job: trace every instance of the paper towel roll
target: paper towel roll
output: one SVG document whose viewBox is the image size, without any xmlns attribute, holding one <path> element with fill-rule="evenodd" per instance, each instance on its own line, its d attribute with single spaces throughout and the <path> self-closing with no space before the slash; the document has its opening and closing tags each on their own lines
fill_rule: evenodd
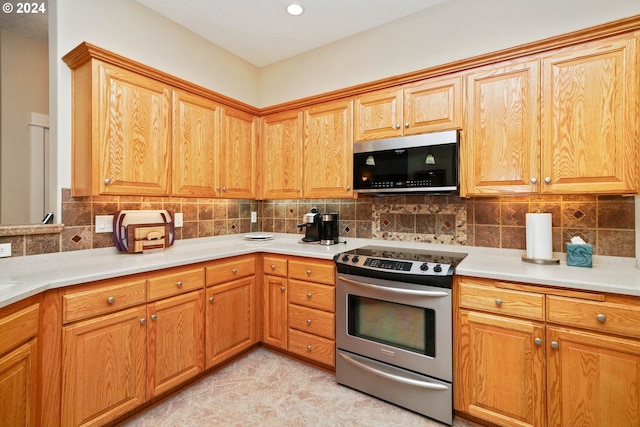
<svg viewBox="0 0 640 427">
<path fill-rule="evenodd" d="M 552 259 L 552 217 L 551 213 L 526 213 L 526 256 L 531 259 Z"/>
</svg>

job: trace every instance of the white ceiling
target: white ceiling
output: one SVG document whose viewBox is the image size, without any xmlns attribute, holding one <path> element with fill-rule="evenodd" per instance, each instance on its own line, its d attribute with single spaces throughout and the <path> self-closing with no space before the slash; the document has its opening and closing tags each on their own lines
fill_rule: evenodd
<svg viewBox="0 0 640 427">
<path fill-rule="evenodd" d="M 37 4 L 44 4 L 45 13 L 17 13 L 15 7 L 16 2 L 6 2 L 2 4 L 13 4 L 14 8 L 12 12 L 8 13 L 4 11 L 0 13 L 0 29 L 6 30 L 20 35 L 24 37 L 42 42 L 48 42 L 48 0 L 40 0 Z"/>
<path fill-rule="evenodd" d="M 136 1 L 258 67 L 262 67 L 418 12 L 449 0 L 136 0 Z M 285 10 L 290 3 L 296 3 L 304 7 L 304 13 L 296 17 L 288 15 Z"/>
</svg>

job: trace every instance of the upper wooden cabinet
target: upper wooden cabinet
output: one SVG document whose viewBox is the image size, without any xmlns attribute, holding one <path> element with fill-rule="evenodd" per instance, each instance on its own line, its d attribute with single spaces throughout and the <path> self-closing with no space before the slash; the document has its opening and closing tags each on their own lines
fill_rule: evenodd
<svg viewBox="0 0 640 427">
<path fill-rule="evenodd" d="M 250 114 L 230 108 L 224 108 L 222 115 L 222 134 L 220 144 L 220 150 L 217 158 L 220 162 L 220 188 L 217 195 L 226 198 L 240 198 L 251 199 L 256 197 L 257 163 L 257 118 Z"/>
<path fill-rule="evenodd" d="M 319 105 L 304 111 L 304 176 L 303 193 L 305 198 L 339 198 L 352 197 L 352 168 L 353 136 L 352 131 L 353 101 L 340 101 Z"/>
<path fill-rule="evenodd" d="M 73 113 L 72 192 L 73 196 L 84 196 L 94 194 L 127 194 L 161 196 L 169 195 L 170 159 L 170 143 L 171 91 L 166 85 L 122 68 L 93 59 L 73 70 Z"/>
<path fill-rule="evenodd" d="M 462 196 L 520 193 L 578 194 L 584 193 L 629 194 L 639 191 L 639 168 L 636 144 L 638 139 L 638 71 L 637 38 L 625 36 L 586 43 L 545 54 L 520 63 L 506 62 L 476 70 L 467 75 L 465 133 L 461 143 L 461 192 Z"/>
<path fill-rule="evenodd" d="M 198 96 L 179 91 L 174 91 L 173 98 L 173 163 L 172 194 L 181 196 L 204 197 L 215 197 L 220 168 L 216 151 L 220 141 L 220 118 L 222 107 L 218 104 Z"/>
<path fill-rule="evenodd" d="M 303 111 L 291 111 L 267 116 L 262 118 L 262 131 L 260 136 L 262 153 L 262 197 L 266 199 L 294 199 L 302 197 L 302 172 L 303 122 Z"/>
<path fill-rule="evenodd" d="M 618 38 L 566 49 L 542 59 L 542 163 L 538 183 L 542 193 L 582 193 L 587 191 L 602 193 L 629 193 L 638 191 L 638 84 L 639 80 L 637 46 L 638 38 Z"/>
<path fill-rule="evenodd" d="M 540 159 L 539 154 L 539 98 L 538 94 L 539 68 L 537 59 L 520 63 L 503 63 L 479 69 L 466 76 L 466 111 L 465 130 L 461 143 L 461 194 L 472 195 L 495 194 L 513 192 L 521 193 L 531 192 L 530 179 L 538 173 Z"/>
<path fill-rule="evenodd" d="M 396 88 L 382 90 L 363 95 L 356 98 L 354 108 L 354 138 L 355 142 L 422 133 L 448 129 L 456 129 L 461 127 L 462 119 L 462 103 L 461 78 L 457 76 L 442 78 L 436 78 Z"/>
</svg>

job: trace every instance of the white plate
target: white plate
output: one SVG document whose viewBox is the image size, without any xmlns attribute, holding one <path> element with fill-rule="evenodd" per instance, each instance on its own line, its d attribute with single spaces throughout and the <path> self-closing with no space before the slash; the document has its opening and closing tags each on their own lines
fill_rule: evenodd
<svg viewBox="0 0 640 427">
<path fill-rule="evenodd" d="M 255 241 L 260 241 L 269 240 L 273 239 L 274 236 L 272 234 L 258 233 L 252 233 L 244 236 L 245 241 L 246 240 Z"/>
</svg>

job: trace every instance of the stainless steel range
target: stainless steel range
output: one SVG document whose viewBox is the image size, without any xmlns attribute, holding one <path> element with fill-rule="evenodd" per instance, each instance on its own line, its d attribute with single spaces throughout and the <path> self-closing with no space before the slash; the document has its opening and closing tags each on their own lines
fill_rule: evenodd
<svg viewBox="0 0 640 427">
<path fill-rule="evenodd" d="M 448 424 L 452 424 L 453 417 L 452 400 L 452 307 L 451 292 L 454 268 L 467 254 L 461 253 L 368 246 L 339 254 L 334 257 L 337 268 L 336 307 L 336 380 L 340 383 Z"/>
</svg>

